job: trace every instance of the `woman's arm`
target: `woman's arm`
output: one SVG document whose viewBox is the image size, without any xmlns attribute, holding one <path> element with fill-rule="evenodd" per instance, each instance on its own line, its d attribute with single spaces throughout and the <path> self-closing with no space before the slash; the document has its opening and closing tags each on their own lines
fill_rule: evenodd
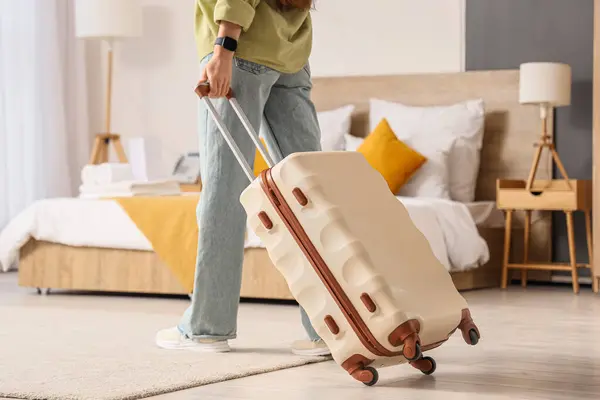
<svg viewBox="0 0 600 400">
<path fill-rule="evenodd" d="M 232 38 L 236 40 L 238 40 L 241 34 L 241 26 L 231 22 L 225 21 L 221 21 L 220 23 L 218 35 L 220 37 L 227 36 Z"/>
<path fill-rule="evenodd" d="M 256 8 L 261 0 L 218 0 L 215 9 L 214 17 L 219 26 L 218 37 L 229 37 L 233 39 L 238 40 L 243 30 L 248 30 L 254 18 Z M 207 64 L 203 72 L 202 77 L 203 81 L 209 80 L 211 90 L 209 94 L 210 97 L 222 97 L 226 95 L 230 87 L 232 74 L 233 64 L 234 52 L 227 50 L 221 46 L 215 45 L 212 59 Z"/>
<path fill-rule="evenodd" d="M 219 45 L 215 45 L 213 55 L 211 59 L 204 68 L 201 80 L 210 82 L 210 90 L 209 97 L 222 97 L 226 95 L 229 90 L 231 83 L 233 64 L 234 52 L 226 49 Z M 241 34 L 241 26 L 227 21 L 220 22 L 218 37 L 229 37 L 238 40 Z"/>
</svg>

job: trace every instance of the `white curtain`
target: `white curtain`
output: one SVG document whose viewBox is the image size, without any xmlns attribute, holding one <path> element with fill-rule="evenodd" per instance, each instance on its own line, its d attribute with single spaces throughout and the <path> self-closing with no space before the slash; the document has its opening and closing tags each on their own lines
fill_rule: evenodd
<svg viewBox="0 0 600 400">
<path fill-rule="evenodd" d="M 71 196 L 79 183 L 79 172 L 85 163 L 89 149 L 84 44 L 74 36 L 74 6 L 72 0 L 0 0 L 0 230 L 6 225 L 10 218 L 37 200 L 45 198 Z"/>
</svg>

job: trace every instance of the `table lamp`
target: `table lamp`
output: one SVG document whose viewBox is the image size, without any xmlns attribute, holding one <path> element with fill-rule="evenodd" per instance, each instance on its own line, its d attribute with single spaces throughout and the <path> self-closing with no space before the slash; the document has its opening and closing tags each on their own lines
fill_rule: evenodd
<svg viewBox="0 0 600 400">
<path fill-rule="evenodd" d="M 97 136 L 90 164 L 94 164 L 108 161 L 108 146 L 112 140 L 120 162 L 127 162 L 125 154 L 118 135 L 114 135 L 111 131 L 113 60 L 113 49 L 116 41 L 125 38 L 142 36 L 142 11 L 139 0 L 76 0 L 75 14 L 76 36 L 81 38 L 103 40 L 107 45 L 108 49 L 107 62 L 107 85 L 105 119 L 105 132 Z"/>
<path fill-rule="evenodd" d="M 552 138 L 548 135 L 547 126 L 548 117 L 553 108 L 571 105 L 571 78 L 572 74 L 570 66 L 561 63 L 532 62 L 520 65 L 520 103 L 527 105 L 536 105 L 540 107 L 540 116 L 542 120 L 542 131 L 540 139 L 536 144 L 537 148 L 527 183 L 526 190 L 531 190 L 538 167 L 542 152 L 545 147 L 550 150 L 554 161 L 570 189 L 572 189 L 568 176 L 555 148 Z"/>
</svg>

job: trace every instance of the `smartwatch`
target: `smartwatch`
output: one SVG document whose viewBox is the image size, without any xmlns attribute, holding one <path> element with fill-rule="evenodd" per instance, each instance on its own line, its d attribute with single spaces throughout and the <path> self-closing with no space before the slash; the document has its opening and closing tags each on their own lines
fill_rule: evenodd
<svg viewBox="0 0 600 400">
<path fill-rule="evenodd" d="M 218 45 L 223 47 L 223 48 L 232 52 L 235 52 L 237 49 L 238 41 L 230 37 L 218 37 L 215 42 L 215 45 Z"/>
</svg>

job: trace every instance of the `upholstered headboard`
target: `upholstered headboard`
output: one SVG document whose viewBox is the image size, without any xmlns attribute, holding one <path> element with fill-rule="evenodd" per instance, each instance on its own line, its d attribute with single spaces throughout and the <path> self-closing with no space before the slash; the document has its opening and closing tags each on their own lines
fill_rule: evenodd
<svg viewBox="0 0 600 400">
<path fill-rule="evenodd" d="M 363 77 L 315 78 L 312 96 L 318 111 L 324 111 L 351 104 L 356 107 L 351 130 L 352 134 L 363 137 L 368 134 L 368 120 L 369 98 L 400 102 L 409 105 L 444 105 L 471 99 L 481 98 L 485 101 L 486 117 L 484 141 L 481 157 L 481 163 L 476 192 L 476 200 L 496 200 L 496 179 L 501 178 L 527 178 L 533 158 L 534 149 L 533 145 L 540 135 L 539 108 L 519 104 L 519 72 L 515 70 L 499 70 L 454 73 Z M 550 216 L 541 214 L 532 227 L 532 243 L 538 256 L 545 260 L 550 251 Z M 551 159 L 546 152 L 541 160 L 537 178 L 551 178 Z M 553 126 L 549 126 L 550 134 Z"/>
</svg>

